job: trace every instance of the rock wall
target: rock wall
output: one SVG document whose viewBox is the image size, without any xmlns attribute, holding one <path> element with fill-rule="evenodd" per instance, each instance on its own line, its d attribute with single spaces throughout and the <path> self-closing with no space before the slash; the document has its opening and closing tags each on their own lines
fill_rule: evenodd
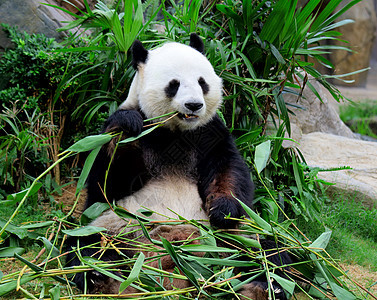
<svg viewBox="0 0 377 300">
<path fill-rule="evenodd" d="M 75 13 L 78 12 L 76 8 L 61 0 L 42 0 L 0 0 L 0 22 L 9 24 L 29 33 L 42 33 L 49 37 L 52 37 L 58 40 L 60 40 L 66 36 L 66 33 L 57 31 L 55 30 L 65 25 L 65 22 L 73 20 L 73 17 L 66 13 L 58 9 L 42 4 L 42 2 L 59 6 L 61 6 Z M 3 31 L 0 31 L 0 50 L 10 47 L 11 43 Z M 70 0 L 74 5 L 80 9 L 84 9 L 83 0 Z M 93 6 L 94 0 L 88 2 Z"/>
<path fill-rule="evenodd" d="M 306 86 L 302 94 L 302 97 L 298 98 L 297 95 L 287 94 L 289 93 L 283 95 L 285 101 L 289 108 L 293 113 L 290 117 L 291 124 L 295 125 L 296 131 L 293 131 L 293 139 L 300 139 L 301 134 L 307 134 L 313 132 L 323 132 L 337 135 L 351 138 L 355 138 L 355 134 L 343 123 L 338 114 L 330 102 L 335 101 L 325 88 L 317 81 L 313 77 L 309 76 L 309 81 L 318 93 L 322 100 L 318 99 L 311 89 Z"/>
<path fill-rule="evenodd" d="M 377 34 L 377 0 L 362 0 L 350 9 L 337 20 L 338 21 L 346 19 L 350 19 L 354 20 L 354 24 L 350 24 L 334 29 L 342 34 L 341 39 L 351 43 L 347 44 L 338 41 L 335 45 L 348 46 L 355 51 L 353 53 L 340 50 L 333 50 L 327 57 L 335 66 L 335 74 L 343 74 L 352 72 L 369 67 L 371 59 L 377 60 L 377 42 L 376 38 Z M 351 86 L 365 86 L 368 72 L 358 73 L 345 79 L 356 81 L 352 84 L 336 81 L 336 84 Z M 328 69 L 317 63 L 315 68 L 322 73 L 328 72 Z M 336 9 L 337 12 L 352 0 L 343 0 Z M 298 7 L 303 7 L 311 0 L 298 0 Z M 319 10 L 328 5 L 331 0 L 323 0 L 320 5 Z"/>
<path fill-rule="evenodd" d="M 351 48 L 354 52 L 349 52 L 337 50 L 334 50 L 330 56 L 331 60 L 335 66 L 335 74 L 345 74 L 369 67 L 372 54 L 372 50 L 376 40 L 375 37 L 377 25 L 377 21 L 374 0 L 363 0 L 344 13 L 338 21 L 346 19 L 351 19 L 355 21 L 354 23 L 343 26 L 335 29 L 344 35 L 341 37 L 348 41 Z M 343 78 L 349 80 L 354 80 L 353 86 L 365 86 L 367 81 L 367 76 L 368 72 L 364 72 L 353 75 Z M 339 11 L 352 0 L 343 0 L 335 11 Z M 345 45 L 341 42 L 336 42 L 335 45 Z"/>
<path fill-rule="evenodd" d="M 374 44 L 372 51 L 371 61 L 372 60 L 374 64 L 375 66 L 377 63 L 377 38 L 376 38 Z M 377 16 L 377 0 L 374 0 L 375 12 Z M 376 27 L 375 34 L 375 38 L 376 36 L 377 37 L 377 29 Z"/>
</svg>

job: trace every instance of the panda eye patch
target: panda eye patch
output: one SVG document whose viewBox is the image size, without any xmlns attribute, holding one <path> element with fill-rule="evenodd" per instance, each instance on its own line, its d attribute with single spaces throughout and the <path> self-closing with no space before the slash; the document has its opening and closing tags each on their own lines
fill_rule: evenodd
<svg viewBox="0 0 377 300">
<path fill-rule="evenodd" d="M 198 82 L 202 89 L 203 93 L 203 94 L 207 94 L 209 90 L 209 86 L 203 77 L 200 77 L 198 80 Z"/>
<path fill-rule="evenodd" d="M 165 88 L 165 92 L 167 96 L 167 97 L 172 98 L 175 96 L 179 88 L 180 84 L 180 82 L 178 80 L 174 79 L 169 82 L 169 83 Z"/>
</svg>

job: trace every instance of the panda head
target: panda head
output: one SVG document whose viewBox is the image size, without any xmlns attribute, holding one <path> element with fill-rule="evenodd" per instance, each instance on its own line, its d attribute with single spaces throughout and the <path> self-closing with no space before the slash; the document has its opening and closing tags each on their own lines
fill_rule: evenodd
<svg viewBox="0 0 377 300">
<path fill-rule="evenodd" d="M 178 115 L 167 122 L 166 126 L 173 130 L 190 130 L 206 124 L 214 117 L 222 101 L 222 81 L 216 74 L 212 66 L 203 54 L 204 50 L 203 41 L 195 34 L 191 34 L 189 46 L 178 43 L 169 43 L 148 52 L 138 40 L 132 45 L 133 64 L 137 71 L 133 81 L 126 101 L 121 104 L 120 109 L 140 109 L 148 119 L 176 111 Z"/>
</svg>

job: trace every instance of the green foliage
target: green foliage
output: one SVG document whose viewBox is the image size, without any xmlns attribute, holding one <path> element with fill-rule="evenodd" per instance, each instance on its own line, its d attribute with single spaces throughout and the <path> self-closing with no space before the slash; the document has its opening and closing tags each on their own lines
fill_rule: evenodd
<svg viewBox="0 0 377 300">
<path fill-rule="evenodd" d="M 60 52 L 56 50 L 64 48 L 53 39 L 48 38 L 41 34 L 34 34 L 30 35 L 25 32 L 21 33 L 15 28 L 2 24 L 3 29 L 9 36 L 14 44 L 14 48 L 6 49 L 0 60 L 0 104 L 0 129 L 1 133 L 0 144 L 0 190 L 2 194 L 12 193 L 25 187 L 52 162 L 56 161 L 61 146 L 65 148 L 77 139 L 100 128 L 105 116 L 99 112 L 91 125 L 87 125 L 72 116 L 76 100 L 71 95 L 78 82 L 73 80 L 62 89 L 61 84 L 68 69 L 83 65 L 92 65 L 93 55 Z M 57 187 L 51 188 L 51 184 L 60 183 L 60 168 L 55 168 L 52 173 L 53 177 L 52 183 L 47 183 L 44 189 L 46 197 Z"/>
<path fill-rule="evenodd" d="M 67 62 L 60 60 L 61 56 L 54 55 L 52 52 L 57 46 L 56 42 L 52 39 L 39 34 L 30 35 L 26 33 L 21 33 L 8 25 L 2 24 L 3 29 L 9 36 L 16 47 L 13 49 L 8 49 L 3 55 L 0 66 L 0 72 L 2 79 L 2 88 L 23 88 L 27 96 L 31 96 L 36 91 L 41 91 L 41 94 L 48 92 L 51 87 L 59 82 L 59 71 L 63 70 Z M 27 100 L 22 98 L 18 99 L 14 99 L 21 101 L 20 106 Z M 2 104 L 9 105 L 9 102 L 5 101 Z M 2 94 L 6 94 L 6 91 L 2 91 Z M 41 96 L 36 94 L 36 97 Z"/>
<path fill-rule="evenodd" d="M 377 208 L 368 209 L 361 203 L 359 203 L 354 200 L 349 201 L 340 199 L 342 200 L 336 201 L 328 205 L 323 209 L 324 215 L 324 220 L 326 225 L 331 228 L 341 228 L 350 232 L 359 237 L 370 240 L 377 243 Z"/>
<path fill-rule="evenodd" d="M 3 132 L 0 136 L 0 177 L 1 183 L 0 187 L 6 192 L 18 191 L 29 186 L 36 176 L 43 171 L 48 161 L 46 147 L 43 132 L 49 128 L 49 123 L 42 114 L 38 113 L 38 109 L 35 108 L 29 112 L 26 108 L 16 109 L 11 110 L 4 107 L 3 113 L 0 114 L 0 132 Z M 19 118 L 21 115 L 25 116 L 23 120 Z"/>
<path fill-rule="evenodd" d="M 245 208 L 250 216 L 243 221 L 242 231 L 247 237 L 257 234 L 261 238 L 273 238 L 299 258 L 300 264 L 295 266 L 313 286 L 307 293 L 315 297 L 331 296 L 341 299 L 356 299 L 343 284 L 341 276 L 347 276 L 324 251 L 330 237 L 328 231 L 321 235 L 312 243 L 298 230 L 291 219 L 299 216 L 312 221 L 318 219 L 321 202 L 317 188 L 319 168 L 308 168 L 299 150 L 283 147 L 282 143 L 290 134 L 289 108 L 284 101 L 283 94 L 290 93 L 300 97 L 303 88 L 307 86 L 320 98 L 310 81 L 316 79 L 338 100 L 343 98 L 339 91 L 313 67 L 312 58 L 329 68 L 334 67 L 323 56 L 335 46 L 322 46 L 321 41 L 338 39 L 338 33 L 333 29 L 351 21 L 334 22 L 337 16 L 361 0 L 353 0 L 336 14 L 332 13 L 341 0 L 330 1 L 319 10 L 320 0 L 309 1 L 303 9 L 296 9 L 297 1 L 276 0 L 234 1 L 162 1 L 160 6 L 157 1 L 114 1 L 111 5 L 99 0 L 94 9 L 84 0 L 85 10 L 75 14 L 62 9 L 77 19 L 61 29 L 71 29 L 77 26 L 91 31 L 89 36 L 72 35 L 62 46 L 40 36 L 15 37 L 16 50 L 8 50 L 9 62 L 0 61 L 1 76 L 5 76 L 7 84 L 0 97 L 13 104 L 12 97 L 19 97 L 31 107 L 53 115 L 48 121 L 52 125 L 65 118 L 75 125 L 71 127 L 61 123 L 57 125 L 60 133 L 64 127 L 65 143 L 62 135 L 55 142 L 60 146 L 54 151 L 53 163 L 22 193 L 8 196 L 8 201 L 19 203 L 9 220 L 1 226 L 0 237 L 7 239 L 13 229 L 12 221 L 24 205 L 27 198 L 41 188 L 40 182 L 54 168 L 73 155 L 95 149 L 85 163 L 76 192 L 78 198 L 99 146 L 111 139 L 111 135 L 97 135 L 76 141 L 93 129 L 124 100 L 134 73 L 127 51 L 137 37 L 150 49 L 163 42 L 170 40 L 187 43 L 190 32 L 195 31 L 206 40 L 206 55 L 224 82 L 224 105 L 221 112 L 251 170 L 256 187 L 256 209 L 260 214 Z M 212 229 L 194 221 L 188 221 L 201 229 L 204 242 L 193 251 L 207 252 L 205 257 L 200 258 L 189 251 L 189 245 L 176 245 L 167 241 L 153 241 L 147 246 L 157 253 L 155 260 L 170 254 L 180 271 L 168 275 L 145 264 L 145 257 L 125 258 L 122 264 L 130 265 L 129 271 L 125 271 L 126 280 L 110 272 L 117 265 L 78 256 L 84 265 L 74 270 L 80 272 L 90 268 L 121 281 L 123 289 L 129 285 L 140 290 L 138 298 L 158 292 L 168 298 L 178 295 L 189 298 L 198 293 L 206 298 L 210 291 L 217 298 L 233 297 L 245 282 L 238 279 L 235 269 L 240 264 L 257 266 L 249 275 L 250 280 L 263 273 L 279 282 L 290 296 L 295 289 L 302 289 L 291 280 L 285 281 L 273 272 L 277 268 L 266 261 L 266 253 L 259 249 L 257 241 Z M 56 251 L 62 248 L 64 241 L 58 233 L 85 235 L 100 229 L 77 226 L 68 221 L 68 215 L 55 218 L 50 228 L 56 232 L 56 238 L 50 243 L 40 238 L 50 257 L 59 262 L 59 269 L 52 268 L 47 258 L 42 269 L 30 262 L 24 261 L 31 271 L 22 275 L 21 285 L 43 276 L 50 276 L 61 283 L 68 283 L 59 276 L 73 271 L 63 269 Z M 164 291 L 159 282 L 163 276 L 189 280 L 195 286 L 177 291 Z M 3 294 L 18 287 L 20 272 L 3 277 L 0 289 Z M 224 249 L 217 247 L 216 242 L 225 239 L 234 245 L 232 255 L 224 260 L 219 257 Z M 147 226 L 154 222 L 145 217 L 139 220 L 144 235 L 148 237 Z M 113 208 L 124 218 L 136 218 L 120 208 Z M 26 63 L 16 69 L 14 81 L 11 75 L 18 58 Z M 82 221 L 84 226 L 93 216 L 93 211 L 87 211 Z M 60 289 L 58 285 L 49 291 L 52 297 L 59 297 Z M 39 62 L 35 69 L 25 68 L 34 60 Z M 68 149 L 58 158 L 61 145 Z M 35 79 L 30 89 L 24 84 Z M 27 75 L 24 80 L 19 76 L 22 70 Z M 127 236 L 116 236 L 120 240 L 128 240 Z M 26 43 L 33 40 L 36 48 Z M 158 32 L 162 26 L 165 32 Z"/>
</svg>

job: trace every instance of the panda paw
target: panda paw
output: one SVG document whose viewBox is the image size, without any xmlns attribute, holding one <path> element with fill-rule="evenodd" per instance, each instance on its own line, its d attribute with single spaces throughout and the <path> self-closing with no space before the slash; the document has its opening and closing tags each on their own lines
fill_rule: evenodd
<svg viewBox="0 0 377 300">
<path fill-rule="evenodd" d="M 242 208 L 239 204 L 235 199 L 230 199 L 226 197 L 221 197 L 212 202 L 208 212 L 209 216 L 210 222 L 213 227 L 225 229 L 232 229 L 237 227 L 238 221 L 225 217 L 229 216 L 232 218 L 240 218 L 242 215 Z"/>
<path fill-rule="evenodd" d="M 142 131 L 143 127 L 143 119 L 141 115 L 138 111 L 134 110 L 120 110 L 122 109 L 116 111 L 109 117 L 105 123 L 104 127 L 104 131 L 107 132 L 117 131 L 121 131 L 125 132 L 129 136 L 135 136 L 139 135 Z"/>
</svg>

